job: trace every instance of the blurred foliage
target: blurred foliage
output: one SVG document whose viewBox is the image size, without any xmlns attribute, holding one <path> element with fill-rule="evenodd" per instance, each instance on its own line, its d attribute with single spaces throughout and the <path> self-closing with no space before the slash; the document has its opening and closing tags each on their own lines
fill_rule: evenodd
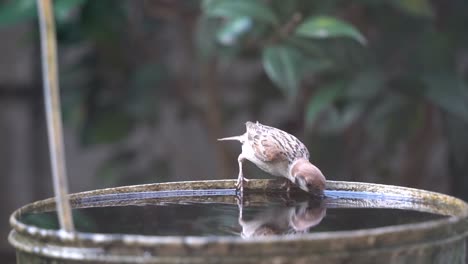
<svg viewBox="0 0 468 264">
<path fill-rule="evenodd" d="M 264 73 L 246 85 L 252 87 L 252 99 L 241 106 L 224 105 L 220 108 L 208 110 L 223 112 L 226 117 L 232 112 L 247 108 L 254 118 L 270 102 L 281 98 L 289 108 L 281 127 L 304 128 L 309 138 L 314 138 L 312 152 L 324 163 L 334 164 L 337 153 L 327 155 L 325 149 L 332 145 L 323 143 L 332 138 L 338 138 L 350 146 L 356 145 L 353 134 L 363 135 L 366 144 L 383 144 L 384 153 L 380 150 L 373 154 L 382 160 L 395 153 L 395 143 L 402 140 L 409 144 L 421 136 L 432 121 L 446 116 L 464 123 L 468 123 L 468 89 L 466 84 L 468 68 L 468 37 L 466 33 L 468 2 L 463 0 L 450 1 L 408 0 L 385 1 L 381 0 L 330 1 L 284 0 L 228 0 L 176 1 L 55 0 L 55 8 L 60 48 L 85 49 L 74 62 L 61 69 L 62 79 L 64 115 L 68 124 L 79 129 L 83 144 L 97 144 L 118 142 L 128 137 L 136 126 L 158 126 L 158 106 L 162 100 L 178 99 L 185 114 L 203 115 L 198 102 L 175 84 L 188 77 L 189 72 L 169 70 L 163 58 L 168 45 L 148 46 L 155 42 L 146 41 L 148 35 L 153 35 L 173 24 L 196 46 L 192 52 L 190 42 L 184 47 L 197 56 L 189 67 L 194 75 L 199 74 L 198 68 L 218 60 L 243 61 L 256 61 L 262 65 Z M 35 14 L 34 0 L 6 1 L 0 9 L 0 25 L 4 26 L 33 18 Z M 125 147 L 119 147 L 119 151 L 102 174 L 117 174 L 114 170 L 135 158 Z M 363 146 L 351 147 L 350 163 Z M 387 177 L 390 172 L 377 168 L 382 177 Z M 140 13 L 130 12 L 140 6 Z M 152 164 L 161 164 L 161 159 L 156 159 Z"/>
<path fill-rule="evenodd" d="M 456 55 L 452 45 L 464 46 L 459 40 L 467 41 L 463 33 L 452 27 L 444 31 L 436 29 L 433 6 L 427 0 L 413 1 L 408 0 L 394 1 L 330 1 L 326 4 L 308 1 L 235 1 L 235 8 L 230 0 L 206 0 L 202 5 L 204 14 L 209 17 L 221 17 L 218 27 L 219 43 L 240 53 L 253 46 L 261 52 L 265 72 L 287 97 L 297 97 L 300 89 L 315 90 L 306 107 L 306 122 L 312 124 L 319 121 L 321 111 L 341 110 L 329 116 L 325 121 L 350 123 L 349 119 L 360 117 L 355 112 L 376 100 L 383 93 L 390 93 L 416 100 L 427 100 L 447 112 L 467 121 L 468 113 L 466 108 L 468 104 L 466 83 L 455 71 Z M 368 47 L 360 47 L 342 38 L 349 38 L 365 45 L 366 41 L 363 35 L 351 24 L 335 17 L 322 15 L 324 13 L 343 13 L 359 23 L 372 39 Z M 447 24 L 461 25 L 467 21 L 460 10 L 459 16 L 445 17 Z M 387 65 L 393 62 L 389 55 L 395 52 L 402 57 L 398 65 Z M 312 75 L 320 79 L 314 83 L 302 83 L 303 77 Z M 453 12 L 457 12 L 457 5 L 466 12 L 466 5 L 459 1 L 451 6 Z M 397 45 L 404 39 L 413 41 L 412 45 Z M 347 125 L 338 125 L 342 129 L 346 129 Z M 441 63 L 452 63 L 452 65 L 441 65 Z M 376 104 L 376 108 L 385 104 Z M 372 33 L 380 29 L 382 32 Z M 343 109 L 332 109 L 338 107 Z"/>
<path fill-rule="evenodd" d="M 122 174 L 127 173 L 126 166 L 134 160 L 135 153 L 118 143 L 128 138 L 136 125 L 155 125 L 157 116 L 156 106 L 162 92 L 155 88 L 157 84 L 163 84 L 166 75 L 165 68 L 157 62 L 150 60 L 136 62 L 128 51 L 128 38 L 123 31 L 128 20 L 125 2 L 109 0 L 98 1 L 84 0 L 54 0 L 54 9 L 58 42 L 60 51 L 66 53 L 74 50 L 79 54 L 65 62 L 60 58 L 60 75 L 63 117 L 67 125 L 77 130 L 81 143 L 85 146 L 92 146 L 98 144 L 116 144 L 115 153 L 98 171 L 98 178 L 103 186 L 113 186 L 123 183 Z M 35 0 L 5 1 L 0 10 L 0 27 L 37 19 Z M 130 183 L 150 181 L 137 176 Z M 155 159 L 150 166 L 161 167 L 160 159 Z M 109 176 L 111 170 L 113 175 Z"/>
</svg>

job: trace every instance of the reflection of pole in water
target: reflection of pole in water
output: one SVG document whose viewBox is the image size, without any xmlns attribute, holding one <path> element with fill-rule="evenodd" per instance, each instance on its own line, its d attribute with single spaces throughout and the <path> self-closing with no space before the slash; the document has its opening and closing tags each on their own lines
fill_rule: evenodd
<svg viewBox="0 0 468 264">
<path fill-rule="evenodd" d="M 57 211 L 61 229 L 68 232 L 73 232 L 74 228 L 70 205 L 67 195 L 68 191 L 64 152 L 61 114 L 60 109 L 60 100 L 58 83 L 56 38 L 53 11 L 51 0 L 37 0 L 41 43 L 43 81 L 45 105 L 47 124 L 49 147 L 54 188 L 55 198 L 56 196 Z"/>
</svg>

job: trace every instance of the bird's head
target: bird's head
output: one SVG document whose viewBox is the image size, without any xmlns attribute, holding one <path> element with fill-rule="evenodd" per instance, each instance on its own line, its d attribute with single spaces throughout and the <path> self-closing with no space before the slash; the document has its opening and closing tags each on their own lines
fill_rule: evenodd
<svg viewBox="0 0 468 264">
<path fill-rule="evenodd" d="M 302 189 L 305 191 L 316 194 L 322 194 L 325 188 L 326 180 L 324 176 L 320 170 L 315 166 L 305 159 L 300 159 L 295 162 L 291 170 L 291 174 L 294 180 L 294 183 L 298 185 Z"/>
</svg>

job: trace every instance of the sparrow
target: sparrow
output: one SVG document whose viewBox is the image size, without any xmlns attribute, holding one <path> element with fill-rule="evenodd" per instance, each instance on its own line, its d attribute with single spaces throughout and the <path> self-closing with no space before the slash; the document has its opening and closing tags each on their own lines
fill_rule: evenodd
<svg viewBox="0 0 468 264">
<path fill-rule="evenodd" d="M 305 145 L 294 136 L 288 133 L 276 128 L 260 124 L 257 120 L 256 124 L 250 121 L 246 123 L 246 132 L 242 135 L 218 139 L 219 141 L 234 140 L 241 142 L 242 146 L 242 151 L 238 157 L 239 172 L 236 187 L 242 193 L 244 181 L 249 181 L 243 176 L 242 165 L 245 160 L 249 160 L 261 169 L 275 176 L 289 178 L 288 185 L 292 182 L 305 191 L 316 194 L 321 194 L 325 188 L 326 179 L 320 170 L 309 161 L 309 152 Z"/>
<path fill-rule="evenodd" d="M 295 205 L 291 205 L 284 207 L 269 207 L 250 217 L 245 220 L 243 214 L 243 208 L 242 204 L 238 204 L 239 208 L 239 213 L 238 222 L 242 229 L 239 235 L 243 238 L 247 238 L 272 235 L 288 235 L 308 233 L 311 228 L 318 225 L 326 215 L 326 207 L 314 200 L 301 202 Z"/>
</svg>

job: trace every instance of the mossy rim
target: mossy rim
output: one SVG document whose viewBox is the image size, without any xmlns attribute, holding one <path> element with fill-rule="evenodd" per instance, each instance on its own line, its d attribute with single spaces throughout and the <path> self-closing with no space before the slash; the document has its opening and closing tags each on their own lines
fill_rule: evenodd
<svg viewBox="0 0 468 264">
<path fill-rule="evenodd" d="M 72 234 L 65 234 L 59 230 L 50 230 L 26 225 L 18 220 L 23 213 L 45 210 L 54 210 L 55 203 L 53 198 L 39 201 L 21 207 L 10 216 L 10 223 L 13 229 L 10 234 L 9 241 L 19 251 L 47 257 L 82 260 L 108 260 L 123 261 L 127 258 L 133 261 L 139 258 L 146 259 L 150 258 L 193 257 L 247 256 L 294 254 L 298 256 L 314 254 L 321 255 L 405 247 L 422 244 L 459 240 L 465 239 L 468 234 L 468 204 L 461 200 L 444 194 L 397 186 L 355 182 L 327 181 L 327 191 L 341 191 L 367 193 L 384 199 L 397 197 L 401 200 L 407 201 L 407 206 L 399 209 L 413 209 L 449 216 L 444 218 L 416 223 L 349 231 L 316 232 L 299 236 L 281 236 L 259 237 L 246 240 L 239 237 L 227 236 L 206 237 L 188 236 L 151 236 L 128 234 L 105 234 L 76 232 Z M 166 201 L 191 200 L 217 190 L 232 195 L 216 195 L 211 199 L 228 203 L 236 203 L 237 199 L 234 193 L 235 180 L 215 180 L 211 181 L 192 181 L 149 184 L 103 189 L 71 194 L 70 199 L 73 208 L 83 206 L 83 201 L 92 197 L 132 193 L 149 193 L 171 191 L 186 191 L 186 196 L 168 196 L 156 199 L 162 202 Z M 281 180 L 251 180 L 246 184 L 245 197 L 248 203 L 250 194 L 278 195 L 284 192 Z M 293 189 L 292 193 L 304 195 L 299 189 Z M 199 196 L 190 196 L 191 191 Z"/>
</svg>

